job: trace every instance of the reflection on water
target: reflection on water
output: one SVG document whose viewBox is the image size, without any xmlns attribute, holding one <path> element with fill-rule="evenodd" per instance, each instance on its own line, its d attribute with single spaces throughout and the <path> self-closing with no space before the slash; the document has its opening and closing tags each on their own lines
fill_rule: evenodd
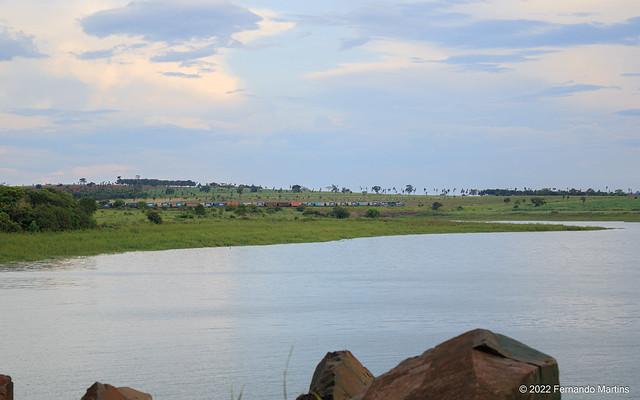
<svg viewBox="0 0 640 400">
<path fill-rule="evenodd" d="M 289 393 L 304 392 L 315 366 L 327 350 L 350 348 L 376 375 L 394 366 L 397 362 L 468 329 L 484 327 L 510 335 L 559 359 L 562 383 L 574 385 L 591 384 L 630 385 L 635 394 L 636 362 L 640 359 L 638 271 L 640 228 L 639 224 L 597 223 L 621 229 L 605 231 L 430 235 L 362 239 L 314 244 L 182 250 L 114 255 L 0 267 L 0 370 L 15 378 L 17 399 L 77 399 L 94 380 L 133 386 L 153 393 L 155 399 L 227 399 L 231 388 L 245 387 L 245 399 L 281 399 L 282 373 L 290 346 L 295 346 L 289 374 Z"/>
</svg>

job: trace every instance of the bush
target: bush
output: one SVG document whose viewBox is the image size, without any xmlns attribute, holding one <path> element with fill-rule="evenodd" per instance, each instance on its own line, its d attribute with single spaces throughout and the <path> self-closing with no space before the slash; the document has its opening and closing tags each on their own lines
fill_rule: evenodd
<svg viewBox="0 0 640 400">
<path fill-rule="evenodd" d="M 27 231 L 32 233 L 39 232 L 40 230 L 40 228 L 35 220 L 31 222 L 27 228 Z"/>
<path fill-rule="evenodd" d="M 350 212 L 346 208 L 337 206 L 335 207 L 334 207 L 331 213 L 332 216 L 338 219 L 345 219 L 350 217 Z"/>
<path fill-rule="evenodd" d="M 530 199 L 532 204 L 536 207 L 538 207 L 544 205 L 546 202 L 544 198 L 536 197 Z"/>
<path fill-rule="evenodd" d="M 206 215 L 206 211 L 203 205 L 202 204 L 198 204 L 194 209 L 195 214 L 198 216 L 204 216 Z"/>
<path fill-rule="evenodd" d="M 11 220 L 11 219 L 8 214 L 4 212 L 0 212 L 0 232 L 17 232 L 22 231 L 22 229 L 21 225 Z"/>
<path fill-rule="evenodd" d="M 13 232 L 21 230 L 40 231 L 56 231 L 89 228 L 95 226 L 95 221 L 90 217 L 97 208 L 94 200 L 91 205 L 87 200 L 79 202 L 67 193 L 49 188 L 40 189 L 30 188 L 14 188 L 0 186 L 0 230 Z"/>
<path fill-rule="evenodd" d="M 302 215 L 305 216 L 312 217 L 310 216 L 315 216 L 326 217 L 326 214 L 320 211 L 312 209 L 307 209 L 303 211 Z"/>
<path fill-rule="evenodd" d="M 305 211 L 305 207 L 304 205 L 300 205 L 296 207 L 296 210 L 299 212 L 303 212 Z"/>
<path fill-rule="evenodd" d="M 247 216 L 245 215 L 249 212 L 248 211 L 247 207 L 243 204 L 239 206 L 234 210 L 234 213 L 239 216 Z"/>
<path fill-rule="evenodd" d="M 370 218 L 378 218 L 380 215 L 380 211 L 377 209 L 376 209 L 370 208 L 372 209 L 368 209 L 365 215 L 365 217 Z"/>
<path fill-rule="evenodd" d="M 437 202 L 432 203 L 432 207 L 431 205 L 432 210 L 436 211 L 442 207 L 443 205 L 442 203 L 435 201 Z"/>
<path fill-rule="evenodd" d="M 509 197 L 507 197 L 503 199 L 504 203 L 508 203 L 512 201 L 511 200 Z"/>
<path fill-rule="evenodd" d="M 148 212 L 147 213 L 147 219 L 151 222 L 155 224 L 162 224 L 163 221 L 161 215 L 156 211 L 152 210 Z"/>
<path fill-rule="evenodd" d="M 114 208 L 118 208 L 119 209 L 124 208 L 125 204 L 126 203 L 122 200 L 119 199 L 114 201 L 113 206 Z"/>
<path fill-rule="evenodd" d="M 86 214 L 90 215 L 94 214 L 97 210 L 97 204 L 94 198 L 83 197 L 85 198 L 81 198 L 78 202 L 79 206 Z"/>
</svg>

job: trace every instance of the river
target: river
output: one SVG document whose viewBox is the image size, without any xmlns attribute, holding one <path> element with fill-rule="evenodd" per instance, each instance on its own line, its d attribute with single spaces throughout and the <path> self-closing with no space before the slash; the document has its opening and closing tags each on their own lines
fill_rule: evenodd
<svg viewBox="0 0 640 400">
<path fill-rule="evenodd" d="M 306 390 L 317 362 L 330 350 L 349 349 L 376 375 L 396 364 L 466 330 L 481 327 L 506 334 L 558 359 L 562 385 L 630 385 L 630 395 L 610 395 L 613 400 L 639 397 L 640 325 L 640 223 L 589 223 L 617 229 L 601 231 L 419 235 L 357 239 L 323 243 L 139 252 L 0 267 L 0 372 L 13 376 L 17 400 L 79 399 L 90 384 L 97 380 L 151 392 L 156 400 L 228 400 L 232 389 L 237 395 L 244 387 L 244 399 L 282 399 L 283 373 L 289 350 L 293 349 L 287 379 L 289 399 Z"/>
</svg>

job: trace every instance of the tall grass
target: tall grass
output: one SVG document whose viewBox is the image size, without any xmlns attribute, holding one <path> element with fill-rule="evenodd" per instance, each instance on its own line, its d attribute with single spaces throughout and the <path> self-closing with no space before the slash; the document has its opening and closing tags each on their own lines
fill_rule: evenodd
<svg viewBox="0 0 640 400">
<path fill-rule="evenodd" d="M 118 224 L 112 226 L 83 231 L 28 233 L 0 233 L 0 263 L 15 261 L 32 261 L 60 257 L 83 256 L 131 251 L 157 250 L 187 248 L 317 242 L 363 237 L 436 233 L 505 232 L 579 230 L 590 229 L 557 225 L 527 224 L 506 224 L 475 222 L 461 222 L 417 216 L 378 219 L 362 218 L 343 219 L 325 218 L 298 219 L 257 217 L 248 219 L 206 218 L 172 222 L 156 225 L 146 221 Z"/>
</svg>

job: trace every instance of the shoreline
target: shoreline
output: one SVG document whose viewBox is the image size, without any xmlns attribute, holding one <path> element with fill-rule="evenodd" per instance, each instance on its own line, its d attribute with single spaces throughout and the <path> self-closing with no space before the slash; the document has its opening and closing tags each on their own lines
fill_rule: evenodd
<svg viewBox="0 0 640 400">
<path fill-rule="evenodd" d="M 316 243 L 359 238 L 409 235 L 418 234 L 491 233 L 607 230 L 596 226 L 574 226 L 562 224 L 536 222 L 523 224 L 489 221 L 456 221 L 428 218 L 413 217 L 409 218 L 368 219 L 358 218 L 341 220 L 329 219 L 289 220 L 267 219 L 206 219 L 183 223 L 169 223 L 160 225 L 144 224 L 126 224 L 114 227 L 77 231 L 57 232 L 0 234 L 0 265 L 7 266 L 20 263 L 63 259 L 77 257 L 125 253 L 133 251 L 151 251 L 198 248 L 307 243 Z"/>
</svg>

